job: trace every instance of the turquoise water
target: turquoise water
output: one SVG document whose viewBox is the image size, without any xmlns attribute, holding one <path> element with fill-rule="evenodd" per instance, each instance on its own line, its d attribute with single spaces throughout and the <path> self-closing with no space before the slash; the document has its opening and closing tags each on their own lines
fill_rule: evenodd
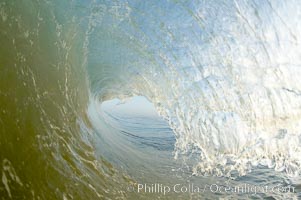
<svg viewBox="0 0 301 200">
<path fill-rule="evenodd" d="M 1 0 L 0 6 L 0 199 L 251 199 L 300 199 L 301 141 L 301 90 L 300 77 L 301 54 L 300 50 L 301 28 L 300 20 L 301 4 L 298 0 L 278 1 L 244 1 L 236 0 L 222 1 L 216 0 L 194 1 L 174 0 L 158 1 L 118 0 L 114 1 L 52 0 Z"/>
</svg>

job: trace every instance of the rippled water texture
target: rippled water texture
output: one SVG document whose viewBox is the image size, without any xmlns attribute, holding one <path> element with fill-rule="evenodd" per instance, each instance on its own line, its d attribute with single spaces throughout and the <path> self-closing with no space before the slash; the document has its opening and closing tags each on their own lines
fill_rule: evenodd
<svg viewBox="0 0 301 200">
<path fill-rule="evenodd" d="M 66 0 L 0 0 L 0 199 L 219 199 L 301 199 L 301 43 L 301 2 L 297 0 L 224 0 L 126 0 L 102 1 Z M 204 189 L 200 192 L 138 192 L 139 184 L 169 186 L 198 186 Z M 217 186 L 223 188 L 243 185 L 274 188 L 294 187 L 291 191 L 235 192 L 215 191 Z"/>
</svg>

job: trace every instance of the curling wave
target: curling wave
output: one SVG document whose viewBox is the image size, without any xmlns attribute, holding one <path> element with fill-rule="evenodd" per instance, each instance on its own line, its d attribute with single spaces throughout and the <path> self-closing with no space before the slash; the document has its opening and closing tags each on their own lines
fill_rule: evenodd
<svg viewBox="0 0 301 200">
<path fill-rule="evenodd" d="M 0 161 L 2 165 L 2 180 L 0 193 L 3 197 L 84 199 L 99 198 L 128 198 L 137 196 L 128 193 L 124 187 L 140 179 L 144 173 L 157 174 L 150 167 L 152 163 L 158 168 L 163 163 L 170 163 L 160 173 L 171 174 L 177 169 L 188 168 L 181 176 L 191 176 L 208 175 L 238 178 L 263 165 L 290 176 L 299 176 L 301 168 L 301 67 L 301 29 L 300 16 L 301 4 L 298 0 L 278 1 L 162 1 L 87 1 L 35 0 L 18 2 L 5 0 L 0 3 L 0 126 Z M 117 98 L 123 101 L 135 96 L 143 96 L 153 104 L 152 108 L 168 123 L 168 127 L 157 117 L 131 119 L 128 115 L 121 116 L 104 107 L 107 101 Z M 162 156 L 154 163 L 144 158 L 153 152 L 161 152 Z M 141 166 L 142 161 L 150 164 L 140 172 L 130 171 Z M 145 120 L 150 127 L 145 129 Z M 124 157 L 123 152 L 132 152 Z M 162 135 L 151 135 L 158 132 Z"/>
</svg>

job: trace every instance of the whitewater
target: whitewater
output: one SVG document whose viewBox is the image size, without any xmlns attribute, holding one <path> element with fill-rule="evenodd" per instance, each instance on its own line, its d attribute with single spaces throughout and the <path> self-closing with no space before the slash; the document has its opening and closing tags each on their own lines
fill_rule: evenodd
<svg viewBox="0 0 301 200">
<path fill-rule="evenodd" d="M 141 1 L 131 0 L 100 1 L 66 0 L 29 0 L 23 1 L 1 0 L 0 5 L 0 195 L 3 199 L 206 199 L 296 199 L 300 198 L 301 150 L 301 3 L 297 0 L 280 1 L 258 0 L 198 0 L 194 1 L 170 0 Z M 244 192 L 236 192 L 241 187 Z"/>
</svg>

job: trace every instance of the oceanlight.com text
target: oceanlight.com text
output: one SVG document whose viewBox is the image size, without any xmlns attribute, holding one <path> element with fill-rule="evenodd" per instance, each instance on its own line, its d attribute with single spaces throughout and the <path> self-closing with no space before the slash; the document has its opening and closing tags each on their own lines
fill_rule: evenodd
<svg viewBox="0 0 301 200">
<path fill-rule="evenodd" d="M 128 186 L 128 191 L 132 192 L 141 193 L 146 193 L 161 194 L 165 195 L 169 193 L 202 193 L 209 192 L 213 193 L 234 194 L 234 193 L 239 194 L 248 194 L 271 193 L 294 193 L 296 188 L 290 185 L 284 186 L 279 184 L 271 186 L 265 185 L 260 185 L 242 184 L 233 186 L 229 185 L 209 184 L 200 185 L 192 184 L 174 184 L 168 185 L 157 183 L 138 183 L 133 186 Z"/>
</svg>

